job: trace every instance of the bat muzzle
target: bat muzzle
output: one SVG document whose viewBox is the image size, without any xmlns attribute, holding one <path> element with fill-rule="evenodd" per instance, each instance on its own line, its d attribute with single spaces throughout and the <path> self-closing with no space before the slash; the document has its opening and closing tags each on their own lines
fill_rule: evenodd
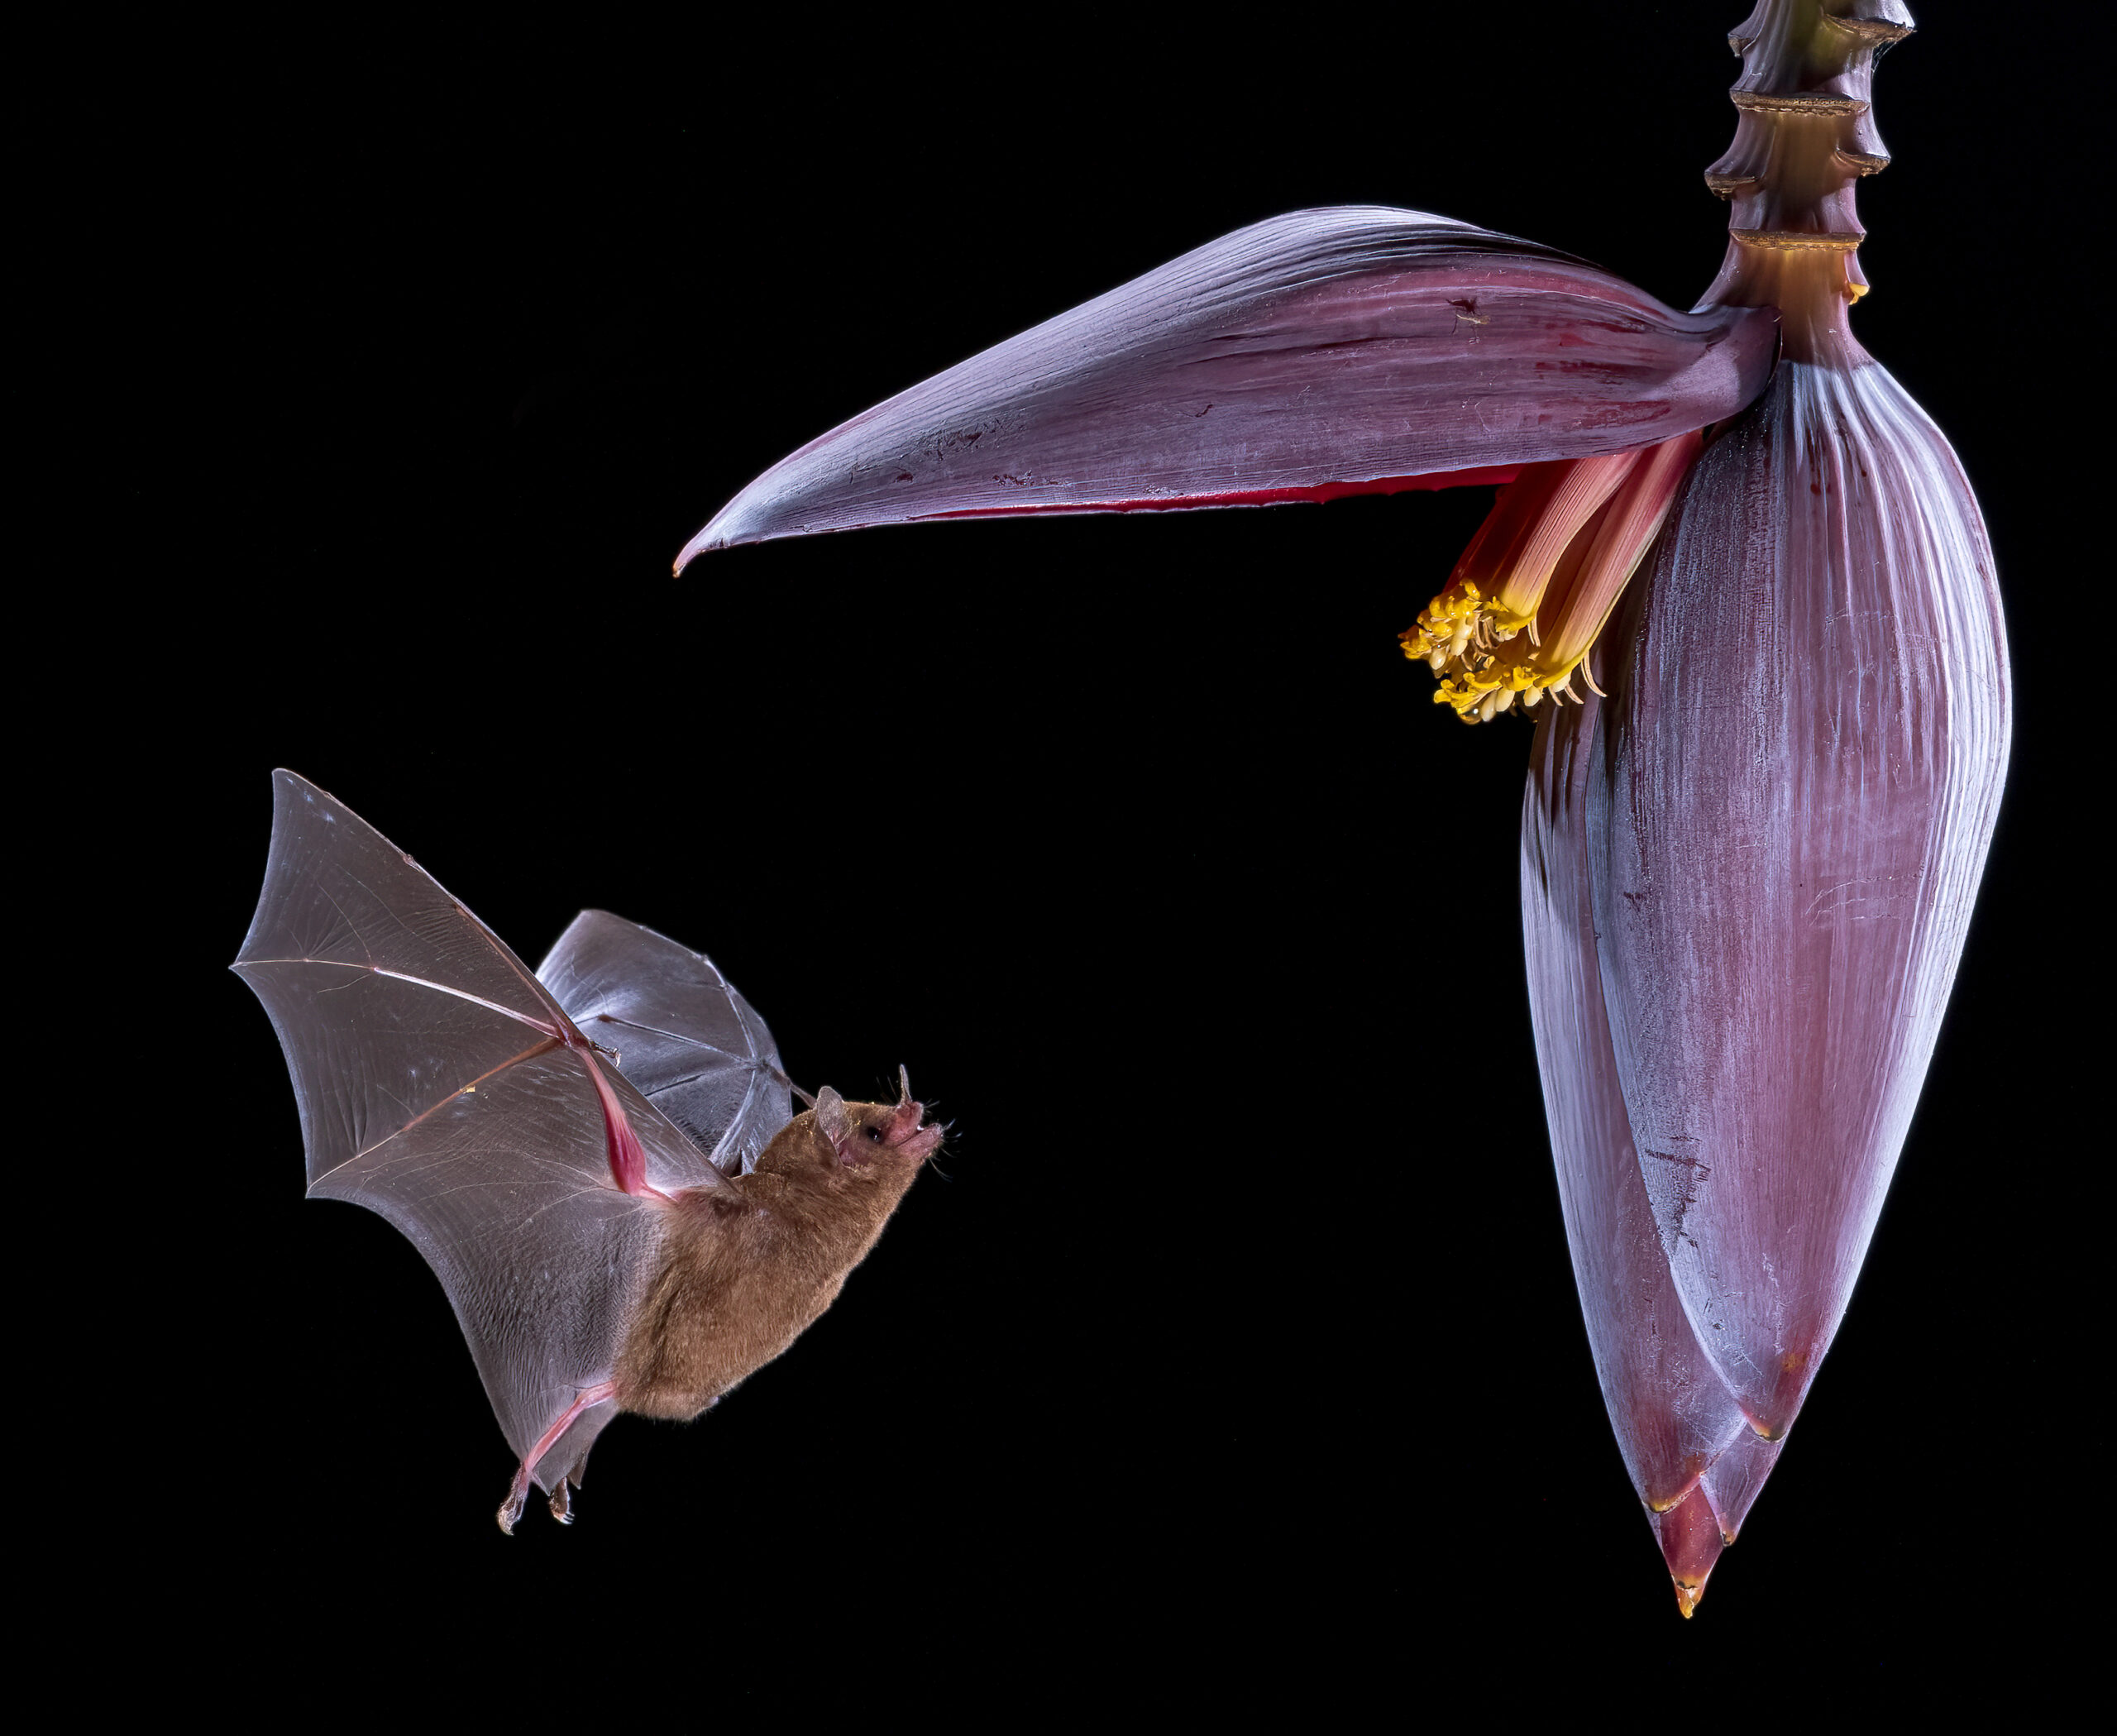
<svg viewBox="0 0 2117 1736">
<path fill-rule="evenodd" d="M 900 1155 L 921 1161 L 939 1148 L 944 1137 L 941 1127 L 923 1126 L 924 1104 L 905 1098 L 895 1106 L 892 1117 L 883 1132 L 883 1146 Z"/>
</svg>

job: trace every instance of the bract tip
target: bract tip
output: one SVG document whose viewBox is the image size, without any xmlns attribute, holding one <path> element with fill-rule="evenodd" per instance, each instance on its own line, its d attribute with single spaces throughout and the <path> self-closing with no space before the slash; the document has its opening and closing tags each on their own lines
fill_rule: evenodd
<svg viewBox="0 0 2117 1736">
<path fill-rule="evenodd" d="M 1709 1498 L 1695 1488 L 1685 1499 L 1669 1509 L 1651 1517 L 1682 1616 L 1689 1620 L 1702 1598 L 1708 1576 L 1725 1544 Z"/>
</svg>

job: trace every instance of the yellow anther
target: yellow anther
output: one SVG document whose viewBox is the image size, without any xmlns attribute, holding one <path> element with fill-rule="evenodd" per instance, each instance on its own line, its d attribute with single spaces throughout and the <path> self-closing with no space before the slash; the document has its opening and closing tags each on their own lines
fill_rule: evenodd
<svg viewBox="0 0 2117 1736">
<path fill-rule="evenodd" d="M 1527 711 L 1548 695 L 1555 703 L 1583 702 L 1571 685 L 1576 668 L 1590 691 L 1600 693 L 1584 661 L 1626 582 L 1653 541 L 1702 442 L 1693 433 L 1640 452 L 1532 467 L 1503 490 L 1444 588 L 1402 637 L 1407 657 L 1427 662 L 1438 679 L 1434 697 L 1469 723 L 1489 720 L 1519 701 Z"/>
<path fill-rule="evenodd" d="M 1484 721 L 1509 709 L 1518 697 L 1526 709 L 1535 706 L 1549 691 L 1559 698 L 1573 697 L 1569 681 L 1578 658 L 1561 667 L 1546 667 L 1537 659 L 1541 644 L 1533 615 L 1524 616 L 1497 608 L 1482 596 L 1476 584 L 1465 582 L 1436 595 L 1402 638 L 1407 658 L 1427 662 L 1439 678 L 1434 701 L 1451 705 L 1466 722 Z"/>
</svg>

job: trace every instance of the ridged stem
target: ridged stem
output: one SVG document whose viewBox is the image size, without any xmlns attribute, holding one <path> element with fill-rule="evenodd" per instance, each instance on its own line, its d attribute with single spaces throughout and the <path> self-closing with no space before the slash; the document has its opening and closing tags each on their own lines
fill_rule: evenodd
<svg viewBox="0 0 2117 1736">
<path fill-rule="evenodd" d="M 1889 162 L 1873 121 L 1870 93 L 1875 61 L 1884 48 L 1912 32 L 1913 21 L 1901 0 L 1758 0 L 1751 17 L 1728 38 L 1744 69 L 1729 94 L 1738 112 L 1736 135 L 1728 151 L 1705 173 L 1708 188 L 1732 203 L 1729 247 L 1719 274 L 1700 305 L 1775 306 L 1781 313 L 1784 354 L 1795 361 L 1849 367 L 1869 359 L 1848 330 L 1847 311 L 1868 285 L 1856 255 L 1864 235 L 1854 209 L 1857 182 Z"/>
</svg>

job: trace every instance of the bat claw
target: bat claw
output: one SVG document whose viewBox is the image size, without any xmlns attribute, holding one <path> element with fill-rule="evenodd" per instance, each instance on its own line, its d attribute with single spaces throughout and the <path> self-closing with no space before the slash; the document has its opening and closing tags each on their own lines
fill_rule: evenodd
<svg viewBox="0 0 2117 1736">
<path fill-rule="evenodd" d="M 512 1487 L 507 1498 L 501 1504 L 496 1515 L 497 1522 L 503 1533 L 511 1537 L 522 1515 L 526 1499 L 526 1482 L 518 1482 Z"/>
<path fill-rule="evenodd" d="M 565 1479 L 562 1479 L 557 1489 L 551 1495 L 549 1507 L 552 1516 L 559 1523 L 569 1525 L 574 1522 L 570 1498 L 570 1485 Z"/>
</svg>

